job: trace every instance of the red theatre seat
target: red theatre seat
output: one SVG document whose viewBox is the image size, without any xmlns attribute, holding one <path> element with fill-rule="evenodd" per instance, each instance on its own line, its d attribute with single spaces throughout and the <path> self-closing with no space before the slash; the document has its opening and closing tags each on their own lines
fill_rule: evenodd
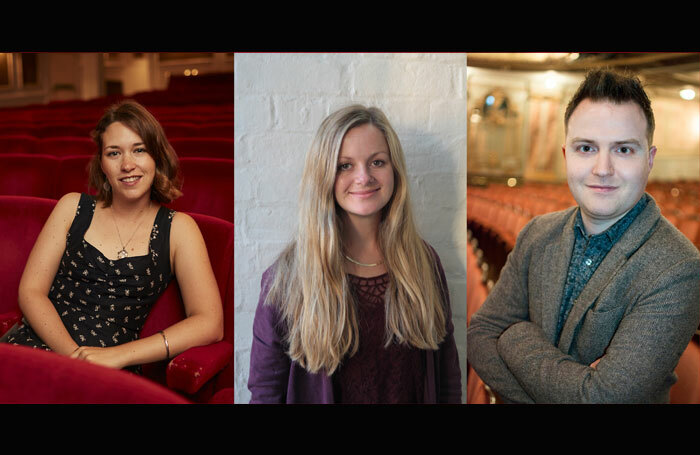
<svg viewBox="0 0 700 455">
<path fill-rule="evenodd" d="M 20 346 L 0 344 L 0 403 L 33 404 L 187 404 L 187 399 L 159 385 L 131 373 L 107 368 L 41 350 Z"/>
<path fill-rule="evenodd" d="M 36 137 L 36 131 L 35 125 L 31 122 L 4 122 L 0 124 L 0 135 L 6 136 L 7 135 L 26 135 Z"/>
<path fill-rule="evenodd" d="M 180 159 L 183 178 L 183 195 L 171 203 L 170 207 L 176 210 L 200 213 L 216 217 L 233 222 L 234 210 L 233 194 L 234 190 L 233 174 L 234 160 L 209 158 L 185 158 Z"/>
<path fill-rule="evenodd" d="M 81 155 L 91 155 L 95 154 L 97 147 L 95 143 L 88 137 L 52 137 L 39 140 L 37 147 L 37 153 L 59 157 Z"/>
<path fill-rule="evenodd" d="M 26 135 L 7 135 L 3 136 L 0 136 L 0 154 L 36 154 L 38 139 L 32 136 Z"/>
<path fill-rule="evenodd" d="M 46 220 L 56 204 L 55 200 L 18 196 L 0 196 L 0 249 L 3 253 L 3 258 L 0 262 L 0 337 L 22 318 L 18 305 L 18 285 L 30 252 Z"/>
<path fill-rule="evenodd" d="M 200 228 L 208 248 L 210 259 L 221 294 L 225 320 L 224 339 L 218 343 L 190 349 L 175 357 L 167 366 L 162 362 L 142 366 L 145 376 L 188 395 L 198 401 L 206 402 L 219 391 L 233 386 L 233 363 L 231 359 L 233 344 L 233 224 L 213 217 L 190 213 Z M 18 196 L 0 196 L 0 250 L 5 254 L 0 266 L 0 336 L 22 317 L 17 302 L 18 286 L 27 258 L 42 227 L 56 203 L 52 200 Z M 155 304 L 141 332 L 142 337 L 149 336 L 184 318 L 184 310 L 176 281 L 172 283 Z"/>
<path fill-rule="evenodd" d="M 467 404 L 490 404 L 490 399 L 484 383 L 471 366 L 469 365 L 467 375 Z"/>
<path fill-rule="evenodd" d="M 179 158 L 186 157 L 213 158 L 234 159 L 234 138 L 173 138 L 170 142 Z"/>
<path fill-rule="evenodd" d="M 162 126 L 166 134 L 169 139 L 182 138 L 204 138 L 208 137 L 219 138 L 234 138 L 234 122 L 222 122 L 201 124 L 197 123 L 181 122 L 163 122 Z"/>
<path fill-rule="evenodd" d="M 89 138 L 90 132 L 96 124 L 91 123 L 82 124 L 70 122 L 61 123 L 49 123 L 37 125 L 34 130 L 34 135 L 39 138 L 66 137 L 66 136 L 73 137 L 80 137 Z"/>
<path fill-rule="evenodd" d="M 675 371 L 678 377 L 678 381 L 672 387 L 670 393 L 670 404 L 700 404 L 700 345 L 696 340 L 691 341 L 681 357 Z"/>
<path fill-rule="evenodd" d="M 54 198 L 59 199 L 64 195 L 70 192 L 76 192 L 92 194 L 96 194 L 96 191 L 88 187 L 89 179 L 88 166 L 92 157 L 87 155 L 79 156 L 66 156 L 58 160 L 58 167 L 54 181 Z"/>
<path fill-rule="evenodd" d="M 59 160 L 55 157 L 43 155 L 9 154 L 4 155 L 0 154 L 0 195 L 14 195 L 31 196 L 45 198 L 53 198 L 54 192 L 54 180 L 55 172 L 58 166 Z"/>
<path fill-rule="evenodd" d="M 210 261 L 217 281 L 224 308 L 224 337 L 222 341 L 208 346 L 193 348 L 179 355 L 168 364 L 166 371 L 164 362 L 144 366 L 144 374 L 157 381 L 166 384 L 171 388 L 181 391 L 199 402 L 206 402 L 214 394 L 222 389 L 233 386 L 233 375 L 231 358 L 233 350 L 233 224 L 214 217 L 193 213 L 189 213 L 198 225 L 206 243 Z M 183 303 L 176 282 L 172 282 L 166 291 L 156 303 L 150 313 L 141 333 L 142 337 L 150 336 L 185 318 Z"/>
</svg>

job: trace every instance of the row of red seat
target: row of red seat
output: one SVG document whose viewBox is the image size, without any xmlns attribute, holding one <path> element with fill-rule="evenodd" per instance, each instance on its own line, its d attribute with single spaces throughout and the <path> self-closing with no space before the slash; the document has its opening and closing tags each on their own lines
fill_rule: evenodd
<svg viewBox="0 0 700 455">
<path fill-rule="evenodd" d="M 477 248 L 478 243 L 476 239 L 471 236 L 471 232 L 468 230 L 467 263 L 467 325 L 469 327 L 471 316 L 476 312 L 488 295 L 488 288 L 486 284 L 486 279 L 487 274 L 485 269 L 487 265 L 483 260 L 483 252 Z"/>
<path fill-rule="evenodd" d="M 198 225 L 206 243 L 213 271 L 219 287 L 224 311 L 224 340 L 210 345 L 191 349 L 177 356 L 170 363 L 160 362 L 142 366 L 144 376 L 196 402 L 210 402 L 215 396 L 223 394 L 232 404 L 233 372 L 232 354 L 234 333 L 233 322 L 234 301 L 233 248 L 234 227 L 231 222 L 205 215 L 189 213 Z M 3 362 L 13 358 L 12 364 L 23 364 L 18 368 L 12 368 L 10 376 L 0 373 L 0 402 L 114 402 L 122 402 L 127 398 L 122 395 L 123 390 L 105 390 L 101 381 L 91 383 L 64 376 L 67 367 L 78 376 L 102 377 L 107 375 L 83 362 L 71 364 L 57 356 L 38 358 L 33 365 L 22 348 L 12 346 L 5 348 L 0 357 L 3 366 L 0 371 L 5 373 L 9 367 Z M 56 200 L 19 196 L 0 196 L 0 249 L 3 253 L 3 259 L 0 263 L 0 337 L 23 316 L 18 306 L 18 286 L 29 254 L 41 229 L 56 204 Z M 177 282 L 173 281 L 154 305 L 141 332 L 142 337 L 150 336 L 184 318 L 182 300 Z M 152 400 L 171 402 L 169 396 L 154 389 Z M 134 401 L 147 400 L 139 392 Z M 35 389 L 38 380 L 42 385 L 39 391 Z M 36 372 L 41 369 L 44 378 Z M 53 367 L 60 367 L 60 373 Z M 101 399 L 99 393 L 105 394 Z"/>
<path fill-rule="evenodd" d="M 467 211 L 468 220 L 478 221 L 480 225 L 498 234 L 511 250 L 519 231 L 532 217 L 553 211 L 562 210 L 576 204 L 566 184 L 543 185 L 539 184 L 527 185 L 511 188 L 504 185 L 490 185 L 486 187 L 468 186 Z M 658 203 L 662 214 L 696 245 L 700 248 L 700 201 L 697 197 L 697 183 L 663 184 L 650 185 L 649 191 Z"/>
<path fill-rule="evenodd" d="M 171 76 L 167 89 L 141 92 L 126 96 L 118 94 L 99 97 L 88 100 L 74 99 L 76 100 L 54 101 L 47 104 L 37 104 L 5 108 L 1 110 L 10 113 L 16 113 L 24 111 L 46 111 L 66 109 L 85 109 L 94 108 L 99 110 L 95 121 L 106 107 L 127 98 L 133 99 L 142 104 L 152 111 L 158 109 L 166 109 L 170 108 L 184 112 L 191 110 L 208 112 L 220 109 L 231 110 L 234 103 L 234 75 L 232 71 L 227 73 L 211 73 L 198 75 L 197 77 Z"/>
<path fill-rule="evenodd" d="M 0 123 L 0 136 L 15 135 L 26 135 L 40 138 L 63 137 L 82 137 L 89 138 L 91 132 L 95 127 L 97 121 L 86 123 L 62 122 L 43 123 L 38 125 L 28 122 Z M 218 122 L 199 123 L 187 122 L 161 122 L 162 127 L 168 139 L 183 138 L 234 138 L 234 121 L 220 121 Z"/>
<path fill-rule="evenodd" d="M 63 107 L 57 107 L 52 104 L 46 105 L 0 109 L 0 124 L 18 122 L 25 122 L 39 125 L 43 123 L 50 123 L 59 119 L 72 122 L 83 123 L 96 122 L 103 115 L 105 108 L 110 104 Z M 234 104 L 212 105 L 208 104 L 200 105 L 188 105 L 185 109 L 181 106 L 148 106 L 148 110 L 160 121 L 181 121 L 189 119 L 194 122 L 208 122 L 220 120 L 233 121 L 234 117 Z"/>
<path fill-rule="evenodd" d="M 86 111 L 82 110 L 77 111 L 71 110 L 50 110 L 40 111 L 28 110 L 13 112 L 0 111 L 0 126 L 7 125 L 33 126 L 38 127 L 47 124 L 55 123 L 59 118 L 61 122 L 83 124 L 96 124 L 104 113 L 104 109 L 92 108 Z M 192 112 L 188 108 L 184 113 L 180 106 L 179 110 L 171 113 L 162 112 L 158 110 L 148 109 L 160 123 L 184 122 L 202 124 L 234 121 L 234 114 L 232 109 L 219 112 L 205 113 Z"/>
<path fill-rule="evenodd" d="M 34 154 L 49 155 L 58 157 L 80 155 L 92 155 L 97 152 L 95 143 L 89 137 L 59 137 L 41 138 L 25 135 L 9 135 L 0 137 L 0 154 Z M 220 158 L 233 159 L 234 155 L 234 138 L 212 138 L 174 138 L 169 141 L 179 158 L 180 157 Z"/>
<path fill-rule="evenodd" d="M 468 230 L 467 259 L 467 327 L 469 326 L 472 315 L 479 309 L 486 299 L 489 292 L 484 280 L 485 273 L 482 267 L 486 264 L 482 262 L 482 252 L 478 248 L 478 240 L 472 236 Z M 489 404 L 491 401 L 488 390 L 483 382 L 474 369 L 472 368 L 467 359 L 467 404 Z"/>
<path fill-rule="evenodd" d="M 92 156 L 72 156 L 58 157 L 46 155 L 8 154 L 0 155 L 0 195 L 17 195 L 47 198 L 56 200 L 68 192 L 83 192 L 95 194 L 88 186 L 88 175 L 87 168 Z M 233 222 L 234 210 L 233 194 L 234 190 L 233 177 L 234 161 L 230 159 L 185 157 L 180 159 L 183 181 L 183 196 L 172 202 L 169 206 L 176 210 L 200 213 Z"/>
</svg>

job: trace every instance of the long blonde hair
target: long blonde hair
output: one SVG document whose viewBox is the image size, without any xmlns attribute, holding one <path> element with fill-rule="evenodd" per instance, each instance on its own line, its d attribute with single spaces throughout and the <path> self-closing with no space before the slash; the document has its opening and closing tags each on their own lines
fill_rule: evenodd
<svg viewBox="0 0 700 455">
<path fill-rule="evenodd" d="M 277 305 L 287 328 L 288 356 L 312 373 L 322 370 L 331 375 L 346 355 L 352 356 L 358 349 L 358 323 L 354 300 L 343 264 L 343 239 L 342 210 L 335 201 L 334 190 L 338 159 L 343 139 L 350 129 L 368 123 L 382 131 L 387 141 L 394 174 L 394 193 L 383 210 L 378 237 L 389 278 L 385 299 L 387 345 L 394 341 L 419 348 L 436 350 L 445 336 L 446 308 L 435 257 L 429 247 L 419 236 L 412 215 L 404 157 L 398 137 L 384 114 L 377 108 L 352 105 L 334 112 L 323 121 L 306 156 L 301 186 L 299 220 L 296 238 L 283 252 L 276 262 L 275 275 L 265 303 Z"/>
</svg>

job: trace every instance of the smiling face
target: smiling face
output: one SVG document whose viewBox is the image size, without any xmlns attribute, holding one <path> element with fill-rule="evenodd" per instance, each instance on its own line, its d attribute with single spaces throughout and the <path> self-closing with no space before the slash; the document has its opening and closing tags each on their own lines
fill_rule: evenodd
<svg viewBox="0 0 700 455">
<path fill-rule="evenodd" d="M 102 135 L 101 168 L 112 188 L 113 195 L 133 200 L 146 196 L 150 198 L 150 192 L 156 169 L 155 161 L 147 151 L 144 142 L 140 136 L 120 122 L 114 122 L 107 127 Z"/>
<path fill-rule="evenodd" d="M 350 218 L 358 217 L 362 218 L 373 217 L 380 218 L 382 210 L 390 200 L 394 189 L 394 177 L 388 145 L 383 133 L 376 127 L 370 124 L 366 124 L 352 128 L 348 131 L 343 139 L 340 150 L 334 188 L 335 200 Z"/>
<path fill-rule="evenodd" d="M 647 123 L 641 108 L 633 102 L 618 104 L 607 101 L 592 101 L 586 98 L 576 108 L 569 119 L 564 150 L 568 183 L 573 196 L 579 205 L 584 225 L 589 234 L 601 233 L 611 226 L 633 207 L 643 195 L 656 152 L 656 147 L 649 148 L 647 137 Z"/>
</svg>

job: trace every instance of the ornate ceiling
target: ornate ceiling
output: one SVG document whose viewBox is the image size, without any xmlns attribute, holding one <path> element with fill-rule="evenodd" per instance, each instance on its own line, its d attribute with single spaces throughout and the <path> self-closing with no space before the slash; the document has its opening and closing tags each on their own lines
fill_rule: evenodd
<svg viewBox="0 0 700 455">
<path fill-rule="evenodd" d="M 550 70 L 559 71 L 581 72 L 598 67 L 610 67 L 632 70 L 639 74 L 647 83 L 662 86 L 691 85 L 700 86 L 700 54 L 694 53 L 469 53 L 467 59 L 468 66 L 475 67 L 515 71 L 546 71 Z"/>
</svg>

